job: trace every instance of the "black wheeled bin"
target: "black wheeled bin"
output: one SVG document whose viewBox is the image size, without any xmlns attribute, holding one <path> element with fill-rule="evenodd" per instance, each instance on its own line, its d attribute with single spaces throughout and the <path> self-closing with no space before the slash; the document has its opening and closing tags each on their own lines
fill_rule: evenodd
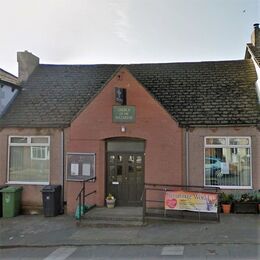
<svg viewBox="0 0 260 260">
<path fill-rule="evenodd" d="M 41 191 L 42 193 L 43 207 L 44 216 L 49 217 L 56 216 L 60 214 L 61 212 L 61 185 L 50 185 L 43 187 L 43 189 Z"/>
<path fill-rule="evenodd" d="M 4 216 L 3 215 L 3 197 L 1 191 L 0 193 L 0 217 Z M 8 187 L 8 185 L 0 185 L 0 190 L 1 190 Z"/>
</svg>

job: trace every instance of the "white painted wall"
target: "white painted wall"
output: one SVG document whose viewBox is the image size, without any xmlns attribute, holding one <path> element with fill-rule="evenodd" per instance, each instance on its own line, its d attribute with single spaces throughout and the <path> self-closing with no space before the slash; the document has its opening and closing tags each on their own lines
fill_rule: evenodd
<svg viewBox="0 0 260 260">
<path fill-rule="evenodd" d="M 17 93 L 18 91 L 16 88 L 13 92 L 11 87 L 5 85 L 2 87 L 0 87 L 0 118 L 7 107 L 8 104 L 11 102 Z"/>
</svg>

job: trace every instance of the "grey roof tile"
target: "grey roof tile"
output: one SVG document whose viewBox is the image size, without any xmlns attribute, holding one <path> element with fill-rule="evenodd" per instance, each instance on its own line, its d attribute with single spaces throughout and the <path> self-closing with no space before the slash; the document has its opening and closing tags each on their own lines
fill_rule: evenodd
<svg viewBox="0 0 260 260">
<path fill-rule="evenodd" d="M 256 73 L 252 61 L 248 60 L 240 60 L 236 61 L 205 62 L 183 63 L 153 64 L 146 64 L 132 65 L 126 66 L 129 70 L 165 108 L 179 123 L 181 126 L 216 125 L 242 125 L 247 124 L 256 125 L 259 121 L 259 106 L 257 102 L 257 97 L 255 85 L 256 79 Z"/>
<path fill-rule="evenodd" d="M 162 105 L 181 126 L 240 125 L 257 125 L 259 121 L 259 107 L 257 100 L 255 85 L 256 75 L 253 63 L 249 60 L 240 60 L 238 61 L 206 62 L 180 63 L 142 64 L 124 65 L 130 72 Z M 0 121 L 0 127 L 66 127 L 94 96 L 98 94 L 105 84 L 120 67 L 120 65 L 39 65 L 27 82 L 22 85 L 23 89 L 9 110 Z"/>
<path fill-rule="evenodd" d="M 28 80 L 22 86 L 23 89 L 14 102 L 7 113 L 3 117 L 0 121 L 0 126 L 29 127 L 46 127 L 50 126 L 55 127 L 65 127 L 69 125 L 72 119 L 80 110 L 87 103 L 94 97 L 106 82 L 113 74 L 118 69 L 119 65 L 39 65 Z"/>
</svg>

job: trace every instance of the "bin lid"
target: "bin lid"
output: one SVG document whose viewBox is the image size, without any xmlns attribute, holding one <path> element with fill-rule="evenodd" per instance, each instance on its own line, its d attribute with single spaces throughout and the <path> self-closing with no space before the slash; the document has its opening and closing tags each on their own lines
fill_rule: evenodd
<svg viewBox="0 0 260 260">
<path fill-rule="evenodd" d="M 20 187 L 8 186 L 7 187 L 0 190 L 0 192 L 5 193 L 9 192 L 10 193 L 14 193 L 14 192 L 22 190 L 24 188 Z"/>
<path fill-rule="evenodd" d="M 41 191 L 42 192 L 54 192 L 62 187 L 60 186 L 62 185 L 47 185 L 46 187 L 45 185 Z"/>
</svg>

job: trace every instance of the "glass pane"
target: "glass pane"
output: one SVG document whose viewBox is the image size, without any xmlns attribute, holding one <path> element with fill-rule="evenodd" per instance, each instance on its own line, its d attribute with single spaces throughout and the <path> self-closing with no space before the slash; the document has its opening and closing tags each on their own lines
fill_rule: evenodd
<svg viewBox="0 0 260 260">
<path fill-rule="evenodd" d="M 132 165 L 128 165 L 128 173 L 134 173 L 134 166 Z"/>
<path fill-rule="evenodd" d="M 46 137 L 32 137 L 31 139 L 31 143 L 40 143 L 38 144 L 42 143 L 45 144 L 49 142 L 49 139 Z"/>
<path fill-rule="evenodd" d="M 251 186 L 251 169 L 250 162 L 251 158 L 250 153 L 250 148 L 205 148 L 205 185 L 230 186 L 237 186 L 241 187 L 246 186 Z"/>
<path fill-rule="evenodd" d="M 114 152 L 130 152 L 128 151 L 135 152 L 144 152 L 144 142 L 142 141 L 108 141 L 107 144 L 107 151 Z"/>
<path fill-rule="evenodd" d="M 21 146 L 15 147 L 11 146 L 10 149 L 10 157 L 9 176 L 9 180 L 12 181 L 35 182 L 48 182 L 48 179 L 50 171 L 50 164 L 49 159 L 43 160 L 33 160 L 31 156 L 31 147 L 27 146 L 25 147 Z"/>
<path fill-rule="evenodd" d="M 109 166 L 109 175 L 111 176 L 115 176 L 116 175 L 115 168 L 116 170 L 115 166 Z"/>
<path fill-rule="evenodd" d="M 117 155 L 117 162 L 122 162 L 123 161 L 123 157 L 121 155 Z"/>
<path fill-rule="evenodd" d="M 112 155 L 110 156 L 109 157 L 109 162 L 111 163 L 115 163 L 115 157 L 116 156 Z"/>
<path fill-rule="evenodd" d="M 95 154 L 91 153 L 86 154 L 82 153 L 76 154 L 71 153 L 67 153 L 67 173 L 68 179 L 76 179 L 80 180 L 85 179 L 89 179 L 95 177 Z M 72 174 L 75 172 L 75 168 L 73 167 L 78 167 L 77 174 L 78 175 Z"/>
<path fill-rule="evenodd" d="M 130 155 L 129 157 L 128 155 L 128 162 L 130 163 L 134 163 L 134 155 Z"/>
<path fill-rule="evenodd" d="M 136 171 L 137 173 L 141 173 L 143 169 L 142 165 L 136 165 Z"/>
<path fill-rule="evenodd" d="M 122 176 L 123 170 L 123 169 L 122 165 L 117 165 L 117 176 Z"/>
<path fill-rule="evenodd" d="M 11 137 L 11 143 L 27 143 L 27 139 L 29 138 L 25 137 Z"/>
<path fill-rule="evenodd" d="M 209 145 L 225 145 L 226 143 L 226 139 L 224 138 L 206 138 L 206 144 Z"/>
<path fill-rule="evenodd" d="M 36 160 L 44 160 L 48 159 L 48 154 L 47 147 L 39 146 L 41 147 L 34 146 L 32 147 L 31 148 L 31 159 Z"/>
<path fill-rule="evenodd" d="M 141 164 L 142 162 L 142 156 L 136 156 L 136 162 L 137 164 Z"/>
<path fill-rule="evenodd" d="M 247 138 L 230 138 L 229 140 L 229 144 L 232 145 L 249 145 L 249 139 Z"/>
</svg>

